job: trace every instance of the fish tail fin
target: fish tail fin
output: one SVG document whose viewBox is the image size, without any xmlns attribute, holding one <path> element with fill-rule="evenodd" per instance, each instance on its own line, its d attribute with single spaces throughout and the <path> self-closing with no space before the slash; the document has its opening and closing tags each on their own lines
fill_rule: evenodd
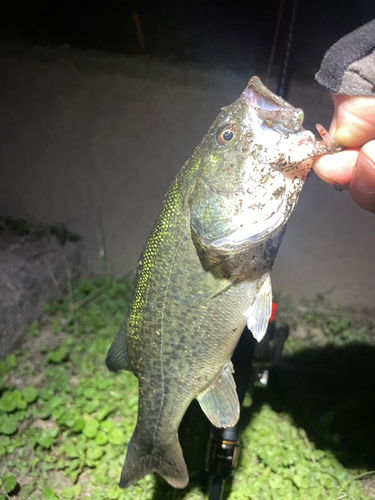
<svg viewBox="0 0 375 500">
<path fill-rule="evenodd" d="M 189 479 L 186 464 L 184 460 L 181 447 L 177 435 L 175 440 L 171 444 L 164 445 L 160 443 L 153 447 L 148 444 L 144 444 L 133 435 L 129 443 L 125 463 L 121 475 L 119 486 L 122 488 L 127 488 L 141 479 L 147 474 L 156 473 L 163 477 L 173 488 L 184 488 L 188 485 Z"/>
</svg>

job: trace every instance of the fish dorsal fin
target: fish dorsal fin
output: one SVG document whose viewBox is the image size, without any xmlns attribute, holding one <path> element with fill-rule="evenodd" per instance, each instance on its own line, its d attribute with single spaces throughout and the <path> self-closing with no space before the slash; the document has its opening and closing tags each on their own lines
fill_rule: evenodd
<svg viewBox="0 0 375 500">
<path fill-rule="evenodd" d="M 125 323 L 124 323 L 113 341 L 107 354 L 106 360 L 106 364 L 109 370 L 113 372 L 116 372 L 122 369 L 129 370 L 129 365 L 127 351 L 125 333 Z"/>
<path fill-rule="evenodd" d="M 223 370 L 218 379 L 201 394 L 197 398 L 198 401 L 203 411 L 212 424 L 216 427 L 231 427 L 235 425 L 239 419 L 240 407 L 233 375 L 233 366 L 231 361 Z"/>
<path fill-rule="evenodd" d="M 201 305 L 215 296 L 223 292 L 233 284 L 233 280 L 226 278 L 216 276 L 210 271 L 202 271 L 197 277 L 192 280 L 177 294 L 177 299 L 185 303 L 197 306 Z"/>
<path fill-rule="evenodd" d="M 247 321 L 247 325 L 256 340 L 260 342 L 266 333 L 269 319 L 271 315 L 272 305 L 272 290 L 270 276 L 271 275 L 267 274 L 260 289 L 257 293 L 254 301 L 250 307 L 245 312 L 245 316 Z"/>
</svg>

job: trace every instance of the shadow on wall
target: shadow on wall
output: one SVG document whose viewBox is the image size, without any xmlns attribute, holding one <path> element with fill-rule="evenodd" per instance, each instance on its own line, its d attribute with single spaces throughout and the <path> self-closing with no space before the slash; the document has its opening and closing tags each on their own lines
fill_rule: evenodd
<svg viewBox="0 0 375 500">
<path fill-rule="evenodd" d="M 375 363 L 375 347 L 364 344 L 353 344 L 344 347 L 328 346 L 323 348 L 307 349 L 291 356 L 286 356 L 270 371 L 270 381 L 267 389 L 259 388 L 254 391 L 253 404 L 250 408 L 242 408 L 241 417 L 243 429 L 249 424 L 254 414 L 258 412 L 264 404 L 270 405 L 275 412 L 290 414 L 296 426 L 305 430 L 307 438 L 316 445 L 316 449 L 331 450 L 342 465 L 348 468 L 373 470 L 375 466 L 375 433 L 374 429 L 375 413 L 375 398 L 374 394 L 375 374 L 373 367 Z M 202 492 L 206 492 L 205 455 L 210 429 L 210 424 L 199 407 L 195 400 L 189 408 L 180 426 L 180 438 L 191 480 L 186 490 L 174 490 L 163 480 L 157 476 L 153 500 L 161 500 L 167 498 L 182 500 L 190 490 L 198 487 Z"/>
</svg>

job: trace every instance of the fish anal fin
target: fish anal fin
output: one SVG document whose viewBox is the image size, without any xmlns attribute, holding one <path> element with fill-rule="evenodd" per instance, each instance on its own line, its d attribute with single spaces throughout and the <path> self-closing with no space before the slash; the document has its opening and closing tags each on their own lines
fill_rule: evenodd
<svg viewBox="0 0 375 500">
<path fill-rule="evenodd" d="M 197 397 L 197 399 L 203 411 L 214 426 L 220 428 L 231 427 L 235 425 L 239 419 L 240 407 L 234 379 L 232 374 L 233 372 L 233 367 L 231 362 L 225 368 L 217 380 L 204 392 Z"/>
<path fill-rule="evenodd" d="M 122 369 L 129 370 L 129 364 L 127 352 L 125 333 L 125 323 L 119 331 L 116 336 L 111 345 L 106 357 L 106 364 L 109 370 L 113 372 L 116 372 Z"/>
<path fill-rule="evenodd" d="M 158 443 L 153 447 L 137 440 L 135 432 L 128 445 L 127 455 L 121 475 L 119 486 L 124 489 L 134 484 L 148 474 L 157 473 L 167 481 L 173 488 L 185 488 L 188 484 L 189 478 L 180 443 L 176 434 L 175 440 L 170 443 L 165 445 Z"/>
<path fill-rule="evenodd" d="M 256 295 L 255 299 L 251 306 L 245 311 L 245 316 L 247 321 L 247 325 L 256 340 L 260 342 L 266 333 L 269 319 L 271 315 L 272 305 L 272 288 L 269 274 L 267 274 L 259 290 Z"/>
</svg>

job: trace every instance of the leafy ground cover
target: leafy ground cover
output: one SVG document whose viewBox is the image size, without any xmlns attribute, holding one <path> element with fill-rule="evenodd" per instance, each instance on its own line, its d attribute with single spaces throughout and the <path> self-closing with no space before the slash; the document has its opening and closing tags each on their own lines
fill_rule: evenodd
<svg viewBox="0 0 375 500">
<path fill-rule="evenodd" d="M 191 405 L 181 425 L 181 441 L 187 461 L 191 480 L 187 490 L 175 491 L 159 478 L 148 476 L 124 492 L 117 485 L 126 452 L 126 446 L 136 421 L 137 405 L 137 381 L 131 373 L 110 374 L 104 364 L 106 352 L 126 313 L 131 291 L 130 281 L 108 278 L 74 282 L 66 296 L 46 307 L 46 313 L 40 324 L 34 322 L 21 349 L 0 362 L 0 499 L 34 499 L 55 500 L 68 499 L 120 500 L 175 499 L 196 500 L 205 498 L 204 456 L 209 430 L 208 423 L 196 404 Z M 352 399 L 349 394 L 337 400 L 339 392 L 336 386 L 326 396 L 322 387 L 313 386 L 319 377 L 310 373 L 328 366 L 314 365 L 312 360 L 327 358 L 325 349 L 340 353 L 326 362 L 332 367 L 331 374 L 341 371 L 336 361 L 346 356 L 348 346 L 365 342 L 368 361 L 361 358 L 353 370 L 360 371 L 375 358 L 372 352 L 374 325 L 368 314 L 357 315 L 328 304 L 325 297 L 320 296 L 296 309 L 282 299 L 279 317 L 292 326 L 292 334 L 285 348 L 285 361 L 275 372 L 276 385 L 256 390 L 253 399 L 246 398 L 242 415 L 242 447 L 238 466 L 225 492 L 225 498 L 231 500 L 356 499 L 375 498 L 371 467 L 373 435 L 369 436 L 373 423 L 371 402 L 367 392 L 358 394 L 364 402 L 364 408 L 357 402 L 349 417 L 359 422 L 360 430 L 345 427 L 340 420 L 340 403 L 345 416 L 348 409 L 343 402 Z M 326 373 L 322 386 L 328 386 L 331 380 Z M 353 437 L 356 446 L 346 437 L 347 433 Z"/>
</svg>

